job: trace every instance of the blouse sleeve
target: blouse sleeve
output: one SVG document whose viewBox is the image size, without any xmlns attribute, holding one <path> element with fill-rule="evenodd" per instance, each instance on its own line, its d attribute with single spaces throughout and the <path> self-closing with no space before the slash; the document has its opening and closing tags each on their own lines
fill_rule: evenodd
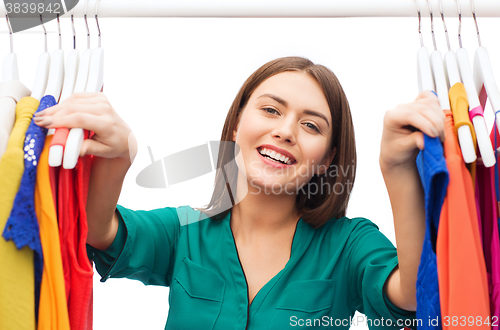
<svg viewBox="0 0 500 330">
<path fill-rule="evenodd" d="M 415 328 L 416 313 L 412 311 L 407 311 L 397 307 L 389 301 L 383 290 L 386 280 L 398 263 L 397 250 L 387 237 L 381 233 L 373 222 L 363 218 L 355 227 L 350 236 L 346 246 L 348 254 L 348 273 L 351 282 L 349 286 L 351 296 L 355 297 L 352 302 L 356 310 L 366 315 L 369 328 L 400 329 L 404 327 Z"/>
<path fill-rule="evenodd" d="M 101 276 L 101 283 L 111 277 L 118 278 L 124 277 L 141 281 L 146 285 L 158 285 L 169 286 L 171 281 L 176 243 L 180 233 L 180 224 L 176 209 L 170 207 L 148 211 L 133 211 L 118 205 L 116 209 L 119 215 L 119 227 L 115 239 L 109 248 L 104 251 L 88 246 L 89 257 L 95 262 L 97 271 Z"/>
</svg>

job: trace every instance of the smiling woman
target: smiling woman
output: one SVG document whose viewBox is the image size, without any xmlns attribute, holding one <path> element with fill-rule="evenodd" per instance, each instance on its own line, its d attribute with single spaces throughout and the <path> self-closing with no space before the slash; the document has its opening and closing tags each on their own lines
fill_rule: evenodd
<svg viewBox="0 0 500 330">
<path fill-rule="evenodd" d="M 300 57 L 282 57 L 267 63 L 248 77 L 231 105 L 220 140 L 236 142 L 237 153 L 233 143 L 223 143 L 218 155 L 214 193 L 206 208 L 196 209 L 189 206 L 167 207 L 149 211 L 134 211 L 117 204 L 123 181 L 133 159 L 130 129 L 116 113 L 102 93 L 75 95 L 46 111 L 36 124 L 47 127 L 80 127 L 94 131 L 93 139 L 84 141 L 81 154 L 94 154 L 87 204 L 89 254 L 104 282 L 111 277 L 125 277 L 138 280 L 148 285 L 170 286 L 167 329 L 293 329 L 293 319 L 315 319 L 348 320 L 358 311 L 365 313 L 369 321 L 385 320 L 384 329 L 397 329 L 415 318 L 415 283 L 421 246 L 424 222 L 420 181 L 414 165 L 414 157 L 422 132 L 409 132 L 404 127 L 411 124 L 430 135 L 442 130 L 440 112 L 436 96 L 423 92 L 415 101 L 388 112 L 384 127 L 380 163 L 393 204 L 397 238 L 403 242 L 397 250 L 372 221 L 362 218 L 346 218 L 345 213 L 355 176 L 356 156 L 353 125 L 347 99 L 335 75 L 327 68 Z M 74 112 L 80 112 L 76 123 Z M 349 328 L 342 321 L 340 328 Z"/>
<path fill-rule="evenodd" d="M 286 223 L 300 215 L 312 226 L 318 227 L 333 217 L 345 216 L 346 207 L 355 178 L 356 156 L 353 125 L 348 103 L 342 88 L 336 76 L 327 68 L 300 57 L 285 57 L 265 64 L 247 79 L 234 101 L 227 116 L 220 141 L 235 141 L 242 151 L 235 161 L 242 170 L 243 178 L 234 166 L 226 169 L 227 181 L 230 187 L 240 187 L 240 191 L 232 193 L 238 202 L 246 193 L 245 204 L 252 200 L 249 205 L 260 205 L 259 210 L 265 205 L 279 205 L 279 210 L 288 210 L 277 217 L 276 209 L 269 208 L 254 218 L 271 218 Z M 215 181 L 215 189 L 211 200 L 207 207 L 199 210 L 212 212 L 214 216 L 224 217 L 229 210 L 225 212 L 218 211 L 220 205 L 224 205 L 224 193 L 226 184 L 223 173 L 217 173 Z M 263 146 L 271 158 L 274 152 L 296 160 L 292 165 L 282 165 L 261 156 Z M 326 185 L 332 187 L 336 186 L 348 187 L 342 195 L 328 192 L 311 196 L 310 191 Z M 296 191 L 293 195 L 285 193 L 264 195 L 259 197 L 259 190 L 274 186 L 287 187 L 287 191 Z M 233 149 L 220 153 L 220 164 L 226 164 L 235 157 Z M 350 168 L 346 176 L 328 175 L 326 170 L 330 168 Z M 270 168 L 290 168 L 295 175 L 286 177 L 280 172 L 269 172 Z M 242 183 L 244 177 L 248 184 Z M 248 185 L 251 191 L 245 191 Z"/>
</svg>

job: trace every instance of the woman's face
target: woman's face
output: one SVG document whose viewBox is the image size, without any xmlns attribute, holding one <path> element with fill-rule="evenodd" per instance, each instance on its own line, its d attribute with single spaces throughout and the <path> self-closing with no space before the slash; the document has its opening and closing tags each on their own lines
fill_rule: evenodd
<svg viewBox="0 0 500 330">
<path fill-rule="evenodd" d="M 233 133 L 233 139 L 239 146 L 241 151 L 236 161 L 240 170 L 245 176 L 252 187 L 263 189 L 269 193 L 280 194 L 284 193 L 297 194 L 299 188 L 308 183 L 314 174 L 321 174 L 325 172 L 336 152 L 327 157 L 326 153 L 332 133 L 331 129 L 332 121 L 328 103 L 318 82 L 308 74 L 301 72 L 283 72 L 269 78 L 256 88 L 241 114 L 237 128 Z M 282 162 L 277 162 L 261 153 L 269 154 L 274 158 L 279 157 Z"/>
</svg>

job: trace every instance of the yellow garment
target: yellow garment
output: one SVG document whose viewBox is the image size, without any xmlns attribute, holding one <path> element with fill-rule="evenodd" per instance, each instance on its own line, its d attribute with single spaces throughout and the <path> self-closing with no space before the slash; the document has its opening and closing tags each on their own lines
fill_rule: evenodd
<svg viewBox="0 0 500 330">
<path fill-rule="evenodd" d="M 27 245 L 18 251 L 13 241 L 7 241 L 0 236 L 0 261 L 1 265 L 0 278 L 0 329 L 31 330 L 35 329 L 34 268 L 34 253 Z M 24 97 L 16 104 L 16 121 L 8 141 L 7 148 L 0 161 L 0 233 L 3 233 L 6 223 L 12 209 L 14 200 L 19 188 L 24 169 L 24 145 L 25 135 L 34 113 L 39 105 L 39 101 L 31 97 Z"/>
<path fill-rule="evenodd" d="M 65 288 L 65 284 L 60 246 L 59 231 L 54 201 L 51 188 L 48 161 L 48 155 L 51 141 L 53 136 L 47 136 L 44 147 L 39 159 L 37 173 L 37 179 L 35 189 L 35 209 L 39 224 L 40 236 L 44 259 L 44 263 L 40 294 L 40 299 L 38 319 L 38 330 L 69 330 L 70 328 Z"/>
<path fill-rule="evenodd" d="M 453 115 L 454 127 L 455 133 L 458 137 L 458 128 L 464 125 L 470 126 L 469 127 L 472 135 L 473 143 L 476 152 L 477 154 L 476 139 L 475 131 L 469 116 L 469 107 L 468 100 L 465 87 L 462 83 L 456 83 L 450 88 L 449 93 L 449 97 L 451 108 Z M 475 162 L 467 165 L 472 177 L 474 183 L 475 181 Z"/>
</svg>

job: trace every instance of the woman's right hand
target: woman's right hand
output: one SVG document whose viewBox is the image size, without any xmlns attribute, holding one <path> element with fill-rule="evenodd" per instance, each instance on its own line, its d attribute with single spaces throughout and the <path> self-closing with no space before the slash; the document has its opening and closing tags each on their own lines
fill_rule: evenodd
<svg viewBox="0 0 500 330">
<path fill-rule="evenodd" d="M 100 93 L 74 93 L 67 99 L 61 103 L 37 113 L 34 118 L 36 124 L 46 128 L 57 128 L 61 127 L 86 129 L 94 132 L 93 137 L 84 141 L 80 152 L 80 156 L 91 154 L 99 157 L 108 158 L 122 158 L 128 160 L 131 164 L 137 152 L 137 142 L 130 128 L 120 116 L 115 111 L 104 94 Z"/>
</svg>

